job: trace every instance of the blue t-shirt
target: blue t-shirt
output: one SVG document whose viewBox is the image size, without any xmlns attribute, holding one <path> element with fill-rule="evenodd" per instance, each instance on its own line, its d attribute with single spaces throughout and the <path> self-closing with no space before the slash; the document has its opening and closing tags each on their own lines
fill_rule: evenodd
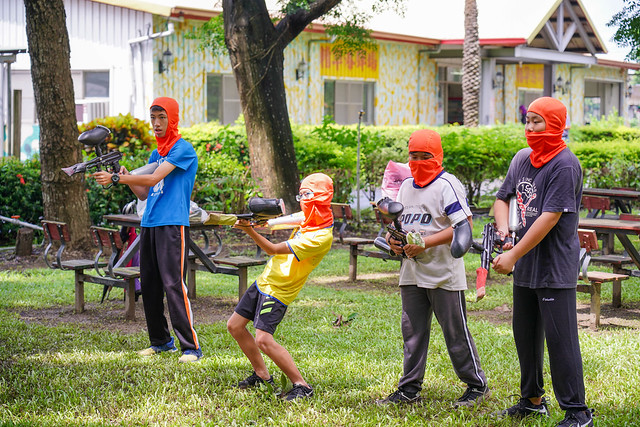
<svg viewBox="0 0 640 427">
<path fill-rule="evenodd" d="M 526 148 L 521 150 L 514 156 L 505 180 L 496 197 L 508 203 L 511 196 L 517 195 L 519 224 L 521 228 L 517 233 L 517 238 L 522 238 L 528 231 L 535 220 L 544 212 L 562 212 L 559 221 L 537 245 L 516 262 L 513 274 L 515 285 L 532 288 L 575 288 L 578 279 L 580 243 L 577 234 L 582 188 L 582 170 L 577 158 L 567 147 L 539 169 L 531 164 L 529 156 L 531 149 Z"/>
<path fill-rule="evenodd" d="M 168 225 L 178 225 L 189 226 L 190 198 L 193 190 L 198 164 L 197 155 L 192 145 L 181 138 L 173 146 L 165 157 L 160 156 L 156 148 L 150 156 L 149 163 L 156 163 L 160 165 L 166 161 L 175 166 L 174 170 L 169 173 L 165 178 L 149 189 L 146 206 L 141 223 L 141 227 L 152 227 Z"/>
</svg>

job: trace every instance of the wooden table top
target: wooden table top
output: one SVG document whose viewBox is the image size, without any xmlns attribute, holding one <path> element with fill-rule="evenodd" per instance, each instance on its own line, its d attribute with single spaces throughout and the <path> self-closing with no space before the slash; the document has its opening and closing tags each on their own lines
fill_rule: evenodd
<svg viewBox="0 0 640 427">
<path fill-rule="evenodd" d="M 640 191 L 618 189 L 596 188 L 584 188 L 582 195 L 588 195 L 609 197 L 634 200 L 640 199 Z"/>
<path fill-rule="evenodd" d="M 640 234 L 640 221 L 634 221 L 614 219 L 592 218 L 580 218 L 579 223 L 579 227 L 582 228 L 592 229 L 616 232 L 614 231 L 624 232 L 627 234 Z"/>
</svg>

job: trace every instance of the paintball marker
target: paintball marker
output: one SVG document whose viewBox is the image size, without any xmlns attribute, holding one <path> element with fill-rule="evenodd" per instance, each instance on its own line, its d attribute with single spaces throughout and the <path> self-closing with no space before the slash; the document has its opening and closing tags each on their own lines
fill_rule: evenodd
<svg viewBox="0 0 640 427">
<path fill-rule="evenodd" d="M 119 173 L 120 167 L 119 162 L 124 155 L 118 151 L 113 151 L 103 154 L 100 145 L 105 141 L 107 136 L 111 133 L 109 129 L 103 126 L 99 125 L 95 128 L 84 132 L 77 138 L 80 142 L 86 145 L 95 147 L 96 157 L 86 162 L 81 162 L 71 166 L 62 169 L 69 177 L 77 173 L 81 173 L 87 170 L 95 168 L 99 171 L 104 167 L 107 171 Z"/>
<path fill-rule="evenodd" d="M 404 231 L 400 222 L 400 217 L 405 207 L 399 202 L 394 201 L 388 197 L 385 197 L 377 202 L 377 208 L 383 217 L 392 221 L 386 225 L 387 230 L 394 239 L 400 241 L 402 246 L 407 245 L 407 232 Z M 381 237 L 377 237 L 374 241 L 374 245 L 379 249 L 392 255 L 396 255 L 391 249 L 385 238 Z"/>
<path fill-rule="evenodd" d="M 503 237 L 498 231 L 494 224 L 490 223 L 485 225 L 482 233 L 483 237 L 483 241 L 482 245 L 475 242 L 472 243 L 473 248 L 481 254 L 481 265 L 476 271 L 476 302 L 484 297 L 486 292 L 485 287 L 489 270 L 495 257 L 503 252 L 503 246 L 508 242 L 516 243 L 516 233 L 520 227 L 518 217 L 517 204 L 516 197 L 511 197 L 509 205 L 509 212 L 508 225 L 510 237 Z"/>
<path fill-rule="evenodd" d="M 245 219 L 250 221 L 252 225 L 261 225 L 267 223 L 268 220 L 282 216 L 285 212 L 284 200 L 280 199 L 270 199 L 255 197 L 249 199 L 248 207 L 250 212 L 241 214 L 232 214 L 210 213 L 208 219 L 203 223 L 209 225 L 234 225 L 238 219 Z"/>
<path fill-rule="evenodd" d="M 503 252 L 502 247 L 505 242 L 493 223 L 487 223 L 484 227 L 482 234 L 483 236 L 483 240 L 481 245 L 475 242 L 472 243 L 473 248 L 481 254 L 481 265 L 476 271 L 476 301 L 478 301 L 484 297 L 486 293 L 485 287 L 486 285 L 486 281 L 493 259 L 495 258 L 494 253 L 497 255 Z"/>
</svg>

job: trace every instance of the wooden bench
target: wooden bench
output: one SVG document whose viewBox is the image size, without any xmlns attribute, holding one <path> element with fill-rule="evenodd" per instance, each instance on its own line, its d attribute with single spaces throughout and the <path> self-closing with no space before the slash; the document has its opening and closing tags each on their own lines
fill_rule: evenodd
<svg viewBox="0 0 640 427">
<path fill-rule="evenodd" d="M 91 231 L 99 251 L 93 260 L 79 259 L 63 260 L 62 255 L 67 243 L 71 240 L 67 224 L 62 222 L 42 220 L 43 230 L 48 243 L 44 253 L 45 261 L 50 268 L 57 268 L 74 271 L 75 281 L 75 313 L 84 312 L 84 283 L 88 282 L 125 289 L 125 319 L 130 320 L 135 320 L 135 280 L 140 277 L 139 267 L 112 268 L 123 247 L 123 243 L 118 230 L 96 227 L 91 227 Z M 52 262 L 47 257 L 55 241 L 61 245 L 56 254 L 56 261 Z M 102 257 L 105 247 L 110 247 L 112 252 L 109 262 L 102 261 Z M 85 273 L 85 270 L 95 269 L 96 275 Z"/>
<path fill-rule="evenodd" d="M 599 255 L 592 255 L 591 260 L 592 263 L 596 263 L 610 265 L 615 273 L 623 273 L 625 265 L 633 264 L 632 259 L 626 253 L 622 254 L 613 254 L 613 243 L 614 235 L 610 233 L 609 235 L 601 236 L 603 243 L 603 247 L 609 246 L 610 248 L 604 251 L 606 253 Z M 620 213 L 619 218 L 620 220 L 633 221 L 640 221 L 640 214 Z"/>
<path fill-rule="evenodd" d="M 210 259 L 213 266 L 213 271 L 208 267 L 198 261 L 198 257 L 194 254 L 190 252 L 189 257 L 189 263 L 187 280 L 188 294 L 189 298 L 196 299 L 196 271 L 204 271 L 221 274 L 233 275 L 238 277 L 238 295 L 240 299 L 247 289 L 248 285 L 248 268 L 254 266 L 263 265 L 267 263 L 266 259 L 241 256 L 225 257 L 219 257 L 215 256 Z"/>
<path fill-rule="evenodd" d="M 334 231 L 337 230 L 340 244 L 349 245 L 349 281 L 356 281 L 357 277 L 357 256 L 371 257 L 386 260 L 400 261 L 403 259 L 399 256 L 393 256 L 387 253 L 377 250 L 370 250 L 361 248 L 361 246 L 372 245 L 375 239 L 371 238 L 347 237 L 346 230 L 349 225 L 349 221 L 353 221 L 353 215 L 351 207 L 347 204 L 337 203 L 332 203 L 331 206 L 334 218 Z M 383 224 L 382 218 L 377 209 L 375 208 L 376 218 L 381 225 Z M 386 231 L 382 226 L 378 234 L 379 236 Z"/>
<path fill-rule="evenodd" d="M 611 209 L 609 197 L 582 195 L 582 207 L 588 210 L 587 217 L 594 218 L 600 215 L 600 217 L 604 217 L 606 211 Z"/>
<path fill-rule="evenodd" d="M 601 303 L 601 288 L 602 284 L 611 282 L 613 288 L 612 305 L 617 308 L 621 306 L 621 285 L 622 281 L 628 279 L 629 275 L 596 271 L 588 271 L 592 251 L 598 249 L 598 242 L 595 230 L 578 229 L 578 233 L 581 249 L 579 278 L 589 284 L 577 284 L 577 291 L 591 294 L 590 315 L 590 323 L 592 328 L 598 328 L 600 325 Z"/>
</svg>

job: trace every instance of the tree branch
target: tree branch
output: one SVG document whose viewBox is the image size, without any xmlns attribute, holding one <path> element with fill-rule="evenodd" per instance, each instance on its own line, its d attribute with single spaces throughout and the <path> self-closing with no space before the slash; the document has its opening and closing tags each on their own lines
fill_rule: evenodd
<svg viewBox="0 0 640 427">
<path fill-rule="evenodd" d="M 309 4 L 309 9 L 301 8 L 294 12 L 288 14 L 276 24 L 276 29 L 281 35 L 279 39 L 283 47 L 287 46 L 297 36 L 314 20 L 322 16 L 339 4 L 343 0 L 318 0 Z"/>
</svg>

